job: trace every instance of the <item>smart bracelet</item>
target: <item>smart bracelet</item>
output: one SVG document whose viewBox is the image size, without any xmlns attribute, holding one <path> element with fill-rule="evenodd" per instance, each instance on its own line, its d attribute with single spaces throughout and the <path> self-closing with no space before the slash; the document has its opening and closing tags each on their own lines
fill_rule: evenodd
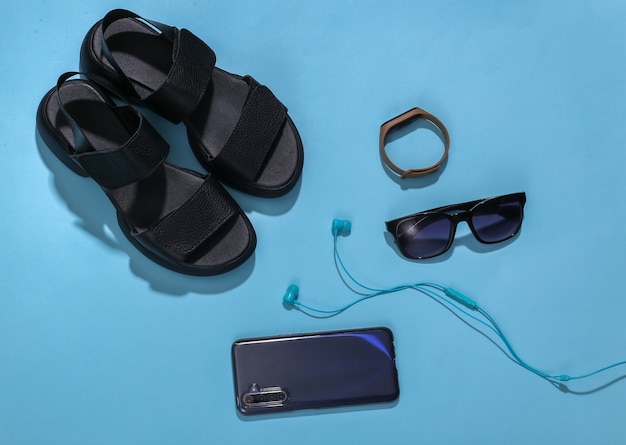
<svg viewBox="0 0 626 445">
<path fill-rule="evenodd" d="M 445 160 L 448 154 L 450 143 L 450 139 L 448 131 L 445 126 L 438 118 L 422 109 L 415 107 L 381 125 L 379 146 L 382 159 L 391 170 L 399 175 L 401 179 L 422 176 L 435 172 Z M 441 158 L 434 164 L 429 167 L 405 170 L 402 169 L 392 162 L 388 156 L 385 149 L 385 139 L 388 134 L 418 119 L 423 119 L 429 121 L 437 127 L 443 137 L 444 147 L 444 152 Z"/>
</svg>

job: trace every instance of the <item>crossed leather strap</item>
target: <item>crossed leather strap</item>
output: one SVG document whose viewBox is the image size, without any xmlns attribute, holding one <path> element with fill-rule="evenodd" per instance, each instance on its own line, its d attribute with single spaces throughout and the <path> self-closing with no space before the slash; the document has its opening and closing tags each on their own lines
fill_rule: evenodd
<svg viewBox="0 0 626 445">
<path fill-rule="evenodd" d="M 384 162 L 391 170 L 399 175 L 401 179 L 423 176 L 435 172 L 447 158 L 450 144 L 450 139 L 448 131 L 445 126 L 438 118 L 422 109 L 415 107 L 381 125 L 379 146 L 380 148 L 380 154 Z M 433 165 L 423 168 L 418 168 L 406 170 L 402 169 L 392 162 L 386 152 L 385 147 L 385 139 L 388 134 L 418 119 L 423 119 L 429 121 L 435 125 L 442 134 L 444 145 L 444 152 L 441 158 Z"/>
</svg>

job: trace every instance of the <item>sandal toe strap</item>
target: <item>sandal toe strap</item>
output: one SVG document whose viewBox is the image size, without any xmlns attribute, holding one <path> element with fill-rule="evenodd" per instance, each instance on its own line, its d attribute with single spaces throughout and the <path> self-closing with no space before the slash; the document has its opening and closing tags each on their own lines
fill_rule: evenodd
<svg viewBox="0 0 626 445">
<path fill-rule="evenodd" d="M 159 222 L 153 229 L 143 233 L 140 237 L 147 238 L 150 243 L 158 245 L 163 251 L 157 253 L 161 255 L 166 255 L 175 260 L 181 262 L 188 258 L 191 253 L 211 238 L 226 223 L 233 217 L 239 214 L 240 208 L 211 175 L 186 203 Z"/>
<path fill-rule="evenodd" d="M 251 91 L 234 130 L 223 148 L 213 161 L 222 169 L 250 181 L 256 179 L 261 171 L 278 135 L 283 127 L 287 114 L 287 109 L 273 94 L 266 86 L 260 85 L 251 78 Z"/>
<path fill-rule="evenodd" d="M 196 107 L 204 95 L 209 84 L 216 59 L 214 52 L 200 39 L 185 28 L 176 34 L 174 53 L 175 57 L 167 78 L 165 82 L 160 88 L 144 99 L 146 105 L 173 123 L 179 123 L 189 116 Z"/>
</svg>

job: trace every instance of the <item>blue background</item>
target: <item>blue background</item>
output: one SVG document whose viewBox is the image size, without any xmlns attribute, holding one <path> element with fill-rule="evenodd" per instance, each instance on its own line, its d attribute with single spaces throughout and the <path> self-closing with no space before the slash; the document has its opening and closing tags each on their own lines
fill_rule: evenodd
<svg viewBox="0 0 626 445">
<path fill-rule="evenodd" d="M 624 271 L 625 222 L 626 8 L 623 2 L 379 1 L 194 1 L 60 2 L 25 0 L 5 2 L 0 20 L 1 75 L 0 274 L 0 441 L 1 445 L 60 444 L 400 443 L 624 444 L 625 368 L 570 384 L 567 394 L 512 363 L 491 343 L 429 298 L 407 291 L 373 299 L 331 319 L 317 319 L 283 307 L 280 300 L 289 282 L 300 285 L 302 302 L 327 309 L 343 305 L 356 297 L 341 283 L 333 262 L 330 223 L 335 217 L 352 219 L 352 234 L 338 242 L 345 263 L 356 277 L 375 287 L 429 279 L 456 288 L 475 299 L 499 321 L 522 357 L 546 372 L 580 374 L 626 358 L 626 275 Z M 71 174 L 35 136 L 35 111 L 40 99 L 62 72 L 78 68 L 78 49 L 86 31 L 110 9 L 122 6 L 150 19 L 190 29 L 215 49 L 219 67 L 240 74 L 252 74 L 286 104 L 301 134 L 306 154 L 302 182 L 288 196 L 270 201 L 231 191 L 257 230 L 259 245 L 252 259 L 234 272 L 212 278 L 184 277 L 153 264 L 132 247 L 118 228 L 112 206 L 94 182 Z M 387 325 L 395 332 L 401 395 L 397 404 L 250 418 L 236 414 L 229 355 L 232 341 L 241 337 L 376 326 Z M 466 226 L 461 225 L 453 249 L 443 257 L 424 262 L 403 260 L 384 231 L 384 221 L 422 209 L 523 190 L 528 196 L 523 230 L 514 241 L 486 248 L 474 241 Z M 381 123 L 415 106 L 428 110 L 447 124 L 452 141 L 448 162 L 439 174 L 401 182 L 383 168 L 378 151 L 378 133 Z M 390 150 L 403 167 L 423 166 L 437 158 L 440 142 L 424 127 L 392 142 Z M 170 161 L 200 170 L 189 149 L 184 129 L 147 115 L 173 146 Z"/>
</svg>

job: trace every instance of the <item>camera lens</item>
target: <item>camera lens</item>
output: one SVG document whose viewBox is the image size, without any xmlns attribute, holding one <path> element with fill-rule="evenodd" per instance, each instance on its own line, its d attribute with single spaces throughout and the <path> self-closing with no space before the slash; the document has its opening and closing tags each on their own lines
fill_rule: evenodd
<svg viewBox="0 0 626 445">
<path fill-rule="evenodd" d="M 254 400 L 253 396 L 249 395 L 245 395 L 247 396 L 244 396 L 244 403 L 246 404 L 250 404 L 254 402 Z"/>
</svg>

